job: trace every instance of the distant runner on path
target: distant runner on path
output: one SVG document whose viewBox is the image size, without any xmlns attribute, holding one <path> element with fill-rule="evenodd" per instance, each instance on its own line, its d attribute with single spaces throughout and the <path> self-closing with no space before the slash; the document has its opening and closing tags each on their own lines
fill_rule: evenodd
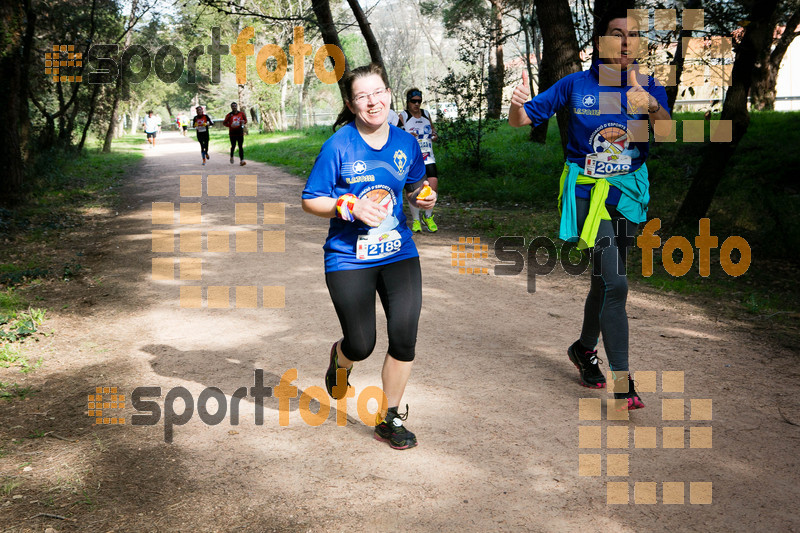
<svg viewBox="0 0 800 533">
<path fill-rule="evenodd" d="M 147 136 L 147 141 L 151 144 L 151 148 L 155 147 L 157 133 L 161 130 L 161 119 L 153 114 L 153 110 L 149 110 L 147 115 L 144 119 L 144 131 Z"/>
<path fill-rule="evenodd" d="M 241 167 L 247 164 L 244 160 L 243 140 L 244 138 L 244 125 L 247 124 L 247 118 L 245 112 L 239 111 L 236 101 L 231 104 L 231 112 L 227 114 L 222 124 L 229 128 L 229 136 L 231 144 L 230 155 L 230 163 L 234 164 L 234 150 L 238 142 L 238 149 Z"/>
<path fill-rule="evenodd" d="M 208 152 L 209 138 L 209 133 L 208 128 L 213 126 L 215 124 L 210 117 L 204 113 L 202 106 L 197 106 L 196 111 L 197 115 L 192 119 L 192 126 L 196 128 L 197 138 L 200 144 L 202 159 L 202 165 L 206 165 L 206 160 L 210 159 Z"/>
</svg>

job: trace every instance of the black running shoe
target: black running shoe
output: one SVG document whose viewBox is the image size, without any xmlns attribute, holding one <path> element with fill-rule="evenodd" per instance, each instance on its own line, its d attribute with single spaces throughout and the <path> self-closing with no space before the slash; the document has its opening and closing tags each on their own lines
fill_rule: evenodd
<svg viewBox="0 0 800 533">
<path fill-rule="evenodd" d="M 341 387 L 337 387 L 337 369 L 340 369 L 337 360 L 337 350 L 336 348 L 338 341 L 333 344 L 331 349 L 329 366 L 325 375 L 325 383 L 327 391 L 331 397 L 338 400 L 345 397 L 349 383 L 349 376 L 352 370 L 352 367 L 346 370 L 347 381 L 344 390 L 340 390 Z M 336 391 L 337 395 L 334 395 L 334 390 Z M 343 367 L 341 370 L 345 370 Z"/>
<path fill-rule="evenodd" d="M 402 421 L 406 420 L 408 413 L 408 405 L 406 405 L 406 412 L 400 416 L 397 411 L 397 407 L 389 408 L 385 419 L 381 419 L 378 413 L 378 422 L 375 428 L 375 439 L 384 442 L 388 442 L 391 448 L 399 450 L 407 449 L 417 446 L 417 440 L 415 435 L 404 426 Z"/>
<path fill-rule="evenodd" d="M 606 387 L 606 380 L 598 364 L 602 362 L 597 356 L 597 350 L 590 351 L 584 350 L 579 344 L 578 340 L 568 348 L 568 355 L 570 359 L 579 371 L 580 377 L 580 384 L 585 387 L 596 389 Z"/>
<path fill-rule="evenodd" d="M 627 400 L 627 405 L 623 404 L 617 409 L 622 411 L 626 410 L 633 410 L 646 407 L 645 406 L 635 389 L 634 382 L 629 372 L 620 372 L 620 376 L 614 378 L 614 390 L 625 390 L 625 381 L 627 377 L 627 392 L 614 392 L 614 398 L 617 400 Z"/>
</svg>

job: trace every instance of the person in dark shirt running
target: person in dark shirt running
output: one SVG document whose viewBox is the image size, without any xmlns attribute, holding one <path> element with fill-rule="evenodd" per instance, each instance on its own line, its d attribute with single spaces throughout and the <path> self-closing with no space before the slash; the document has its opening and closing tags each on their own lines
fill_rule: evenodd
<svg viewBox="0 0 800 533">
<path fill-rule="evenodd" d="M 206 165 L 206 160 L 210 159 L 208 152 L 209 138 L 209 133 L 208 128 L 213 126 L 215 124 L 207 114 L 205 114 L 202 106 L 197 106 L 196 111 L 197 115 L 192 120 L 192 125 L 196 130 L 197 138 L 200 144 L 202 159 L 202 165 Z"/>
<path fill-rule="evenodd" d="M 230 163 L 234 164 L 234 153 L 237 143 L 240 162 L 241 167 L 247 164 L 244 160 L 243 140 L 244 138 L 244 127 L 247 123 L 247 118 L 245 113 L 238 110 L 238 104 L 234 101 L 231 105 L 231 112 L 227 114 L 222 124 L 229 128 L 229 136 L 231 145 L 230 152 Z"/>
</svg>

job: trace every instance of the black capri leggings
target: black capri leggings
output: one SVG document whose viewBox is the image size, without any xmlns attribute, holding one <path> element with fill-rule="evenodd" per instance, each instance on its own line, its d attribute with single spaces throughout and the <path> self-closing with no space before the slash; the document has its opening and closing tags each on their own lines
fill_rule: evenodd
<svg viewBox="0 0 800 533">
<path fill-rule="evenodd" d="M 209 140 L 209 135 L 208 130 L 204 132 L 197 132 L 197 138 L 200 144 L 201 148 L 201 154 L 207 154 L 208 150 Z"/>
<path fill-rule="evenodd" d="M 238 133 L 240 134 L 230 135 L 231 148 L 230 151 L 230 157 L 233 157 L 235 148 L 238 142 L 238 151 L 240 159 L 244 159 L 243 142 L 244 137 L 243 133 Z"/>
<path fill-rule="evenodd" d="M 384 265 L 362 269 L 338 271 L 326 273 L 326 283 L 340 322 L 344 337 L 341 347 L 343 354 L 352 361 L 362 361 L 372 353 L 376 342 L 376 327 L 375 294 L 379 294 L 386 315 L 389 341 L 388 354 L 400 361 L 412 361 L 415 356 L 415 347 L 422 300 L 420 263 L 418 256 Z"/>
</svg>

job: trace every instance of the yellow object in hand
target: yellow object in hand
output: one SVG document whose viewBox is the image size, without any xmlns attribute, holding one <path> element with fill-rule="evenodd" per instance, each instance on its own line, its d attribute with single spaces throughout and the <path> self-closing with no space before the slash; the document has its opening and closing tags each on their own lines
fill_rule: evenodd
<svg viewBox="0 0 800 533">
<path fill-rule="evenodd" d="M 422 189 L 421 191 L 416 198 L 419 199 L 424 199 L 431 195 L 432 191 L 432 189 L 429 185 L 425 185 Z"/>
</svg>

